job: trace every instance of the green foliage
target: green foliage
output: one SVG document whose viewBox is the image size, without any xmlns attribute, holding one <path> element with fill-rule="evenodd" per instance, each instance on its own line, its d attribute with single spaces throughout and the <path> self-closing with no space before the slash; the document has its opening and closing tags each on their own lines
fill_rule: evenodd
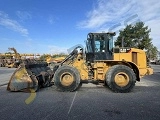
<svg viewBox="0 0 160 120">
<path fill-rule="evenodd" d="M 120 30 L 119 36 L 118 37 L 116 41 L 115 42 L 115 46 L 120 46 L 121 48 L 122 44 L 122 38 L 123 40 L 123 46 L 125 47 L 129 47 L 141 49 L 143 50 L 144 49 L 148 51 L 146 52 L 149 58 L 150 55 L 151 58 L 155 58 L 157 54 L 158 51 L 156 47 L 152 44 L 152 40 L 149 35 L 150 35 L 151 29 L 149 29 L 147 25 L 146 27 L 143 22 L 138 22 L 134 25 L 130 25 L 132 24 L 125 26 L 127 27 L 123 30 Z"/>
<path fill-rule="evenodd" d="M 48 56 L 47 54 L 44 54 L 40 56 L 39 59 L 39 60 L 44 61 L 45 61 Z"/>
<path fill-rule="evenodd" d="M 61 54 L 56 54 L 52 55 L 52 58 L 62 57 L 66 57 L 67 55 L 64 53 L 59 53 Z"/>
<path fill-rule="evenodd" d="M 47 57 L 57 58 L 58 57 L 66 57 L 67 55 L 63 53 L 59 54 L 55 54 L 51 56 L 50 54 L 45 54 L 41 55 L 39 59 L 42 61 L 45 61 Z"/>
<path fill-rule="evenodd" d="M 157 47 L 156 47 L 152 45 L 150 47 L 146 52 L 147 55 L 149 59 L 158 59 L 156 58 L 158 53 Z"/>
</svg>

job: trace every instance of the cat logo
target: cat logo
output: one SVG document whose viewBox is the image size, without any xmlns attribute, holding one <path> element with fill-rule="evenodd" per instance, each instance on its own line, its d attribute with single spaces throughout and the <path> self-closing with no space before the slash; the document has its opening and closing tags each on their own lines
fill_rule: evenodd
<svg viewBox="0 0 160 120">
<path fill-rule="evenodd" d="M 120 53 L 127 53 L 132 49 L 129 48 L 120 48 Z"/>
</svg>

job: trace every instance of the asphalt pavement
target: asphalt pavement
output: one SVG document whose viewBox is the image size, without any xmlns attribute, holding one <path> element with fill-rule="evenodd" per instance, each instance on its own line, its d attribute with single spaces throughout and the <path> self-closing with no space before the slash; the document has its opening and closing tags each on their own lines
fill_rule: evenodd
<svg viewBox="0 0 160 120">
<path fill-rule="evenodd" d="M 27 120 L 33 120 L 37 119 L 42 120 L 89 120 L 87 119 L 94 120 L 160 120 L 160 71 L 160 66 L 153 66 L 156 70 L 154 74 L 149 76 L 145 76 L 145 77 L 141 79 L 141 82 L 137 82 L 135 88 L 129 93 L 115 93 L 110 90 L 102 85 L 84 84 L 78 91 L 74 92 L 61 92 L 57 91 L 56 87 L 54 86 L 42 89 L 36 93 L 12 92 L 6 91 L 6 85 L 0 87 L 0 119 L 3 120 L 9 120 L 7 119 L 14 120 L 20 119 Z"/>
<path fill-rule="evenodd" d="M 4 67 L 0 67 L 0 86 L 7 84 L 11 76 L 16 69 L 17 68 L 10 68 Z"/>
</svg>

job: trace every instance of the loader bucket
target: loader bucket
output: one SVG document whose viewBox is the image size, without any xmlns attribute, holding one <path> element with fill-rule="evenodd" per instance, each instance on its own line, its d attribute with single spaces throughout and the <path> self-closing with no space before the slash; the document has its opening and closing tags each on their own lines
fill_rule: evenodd
<svg viewBox="0 0 160 120">
<path fill-rule="evenodd" d="M 53 76 L 53 71 L 48 67 L 46 62 L 42 62 L 34 60 L 30 60 L 28 59 L 24 61 L 23 62 L 23 63 L 19 65 L 19 67 L 15 70 L 10 79 L 8 84 L 7 89 L 9 91 L 27 91 L 31 89 L 35 91 L 42 87 L 47 87 L 51 85 L 51 83 Z"/>
</svg>

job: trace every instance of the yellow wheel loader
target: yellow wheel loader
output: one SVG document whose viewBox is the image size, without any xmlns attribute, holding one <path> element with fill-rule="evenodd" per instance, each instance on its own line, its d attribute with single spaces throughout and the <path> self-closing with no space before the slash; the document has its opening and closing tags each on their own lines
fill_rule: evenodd
<svg viewBox="0 0 160 120">
<path fill-rule="evenodd" d="M 79 46 L 78 46 L 61 62 L 53 68 L 53 70 L 48 69 L 44 64 L 38 65 L 39 63 L 33 62 L 29 64 L 24 64 L 19 67 L 12 76 L 8 85 L 8 90 L 14 91 L 32 88 L 37 89 L 38 86 L 43 86 L 47 80 L 50 84 L 52 80 L 55 86 L 61 91 L 75 91 L 84 83 L 103 84 L 107 86 L 115 92 L 130 92 L 135 85 L 136 81 L 140 81 L 140 78 L 144 76 L 153 74 L 153 69 L 148 66 L 145 51 L 138 49 L 126 47 L 119 47 L 113 48 L 113 37 L 116 33 L 89 33 L 87 37 L 86 45 L 85 49 Z M 41 69 L 42 65 L 45 68 Z"/>
</svg>

